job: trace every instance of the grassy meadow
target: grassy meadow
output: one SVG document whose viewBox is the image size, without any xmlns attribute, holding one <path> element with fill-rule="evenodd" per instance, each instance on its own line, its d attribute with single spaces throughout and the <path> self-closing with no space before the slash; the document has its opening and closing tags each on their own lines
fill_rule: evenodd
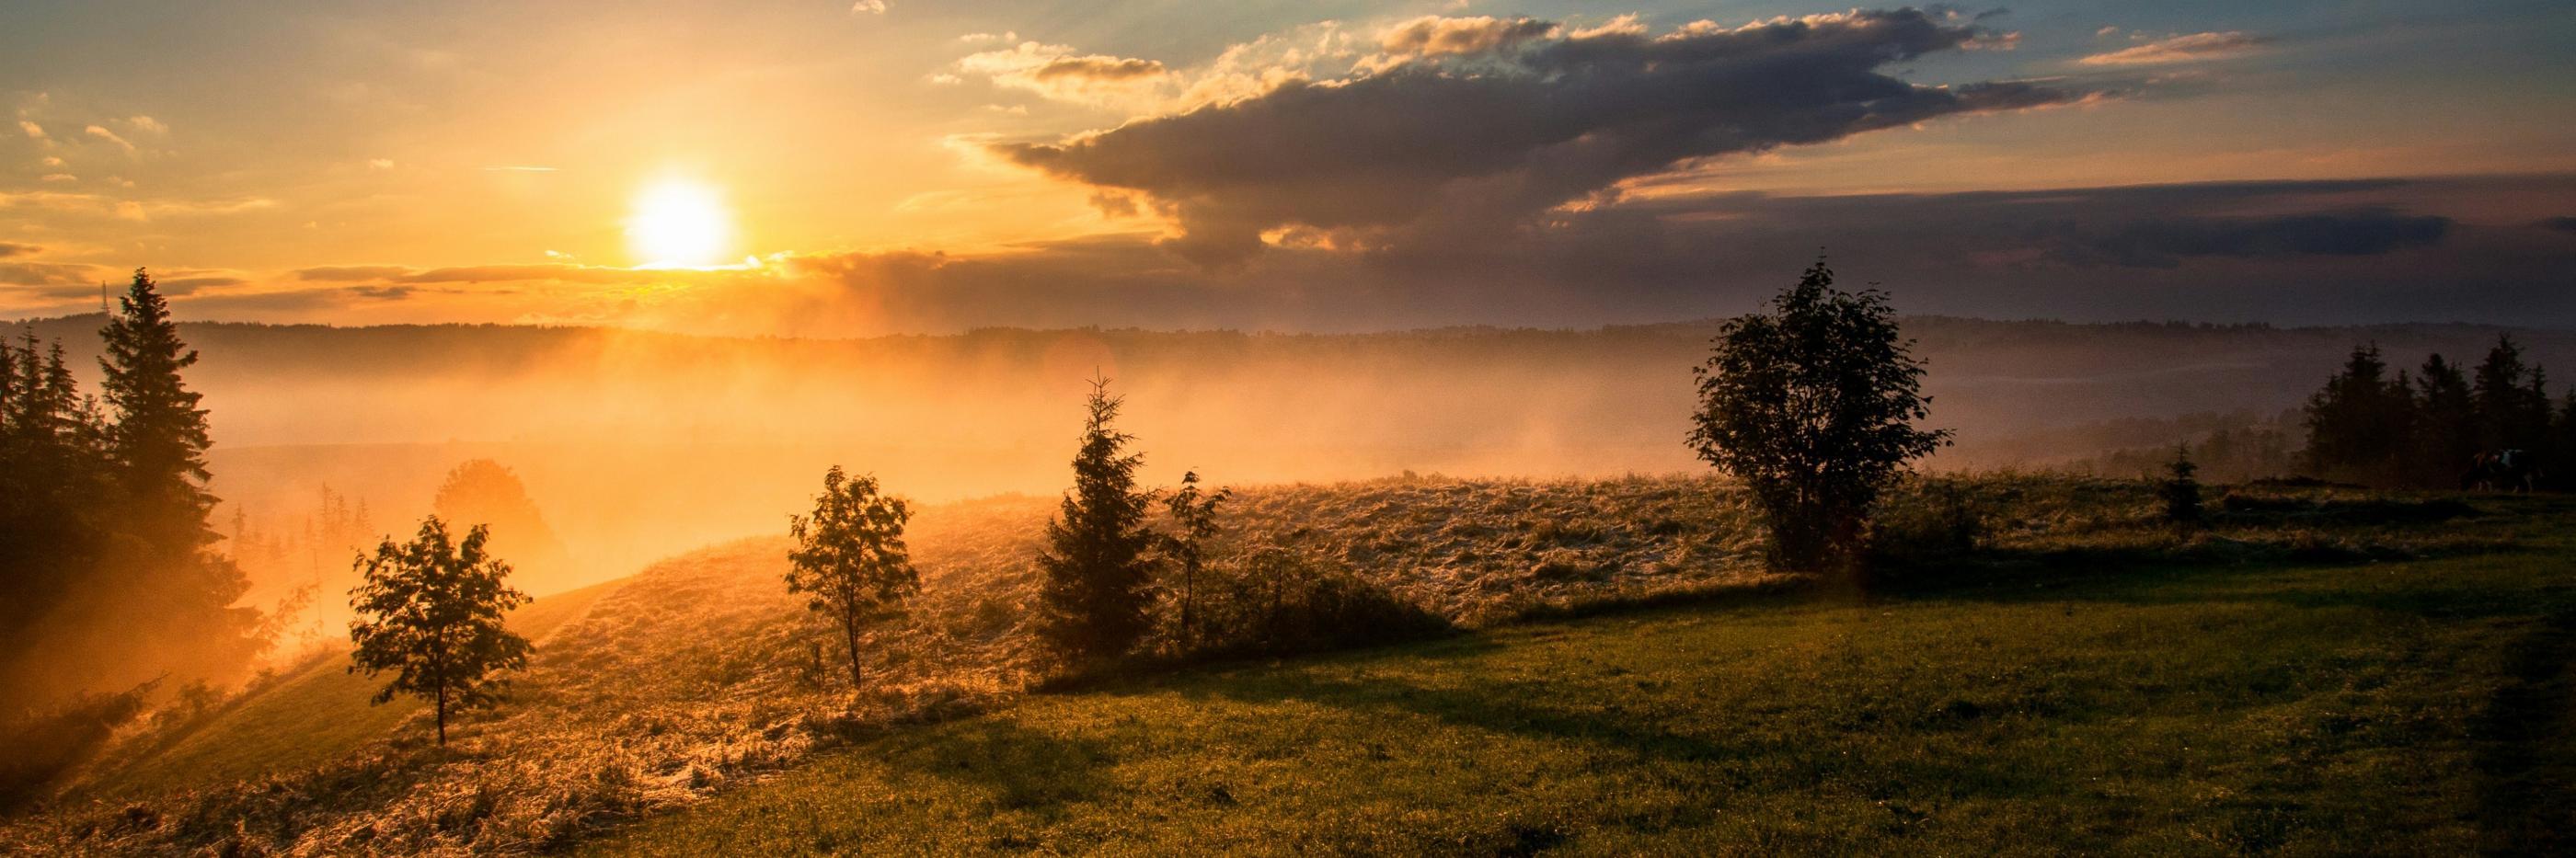
<svg viewBox="0 0 2576 858">
<path fill-rule="evenodd" d="M 2576 504 L 2515 499 L 2468 528 L 2523 547 L 2423 560 L 2375 561 L 2308 546 L 2311 558 L 1984 570 L 1975 578 L 1898 593 L 1769 596 L 1520 625 L 1434 642 L 1303 661 L 1240 664 L 1029 699 L 993 713 L 840 747 L 792 773 L 590 844 L 583 854 L 916 854 L 979 851 L 1310 854 L 1679 854 L 1872 853 L 2457 854 L 2484 850 L 2548 852 L 2576 827 L 2568 661 L 2576 655 L 2576 570 L 2564 527 Z"/>
<path fill-rule="evenodd" d="M 415 709 L 364 706 L 369 687 L 325 664 L 267 686 L 187 729 L 132 738 L 41 808 L 0 829 L 0 847 L 21 851 L 128 854 L 848 854 L 984 851 L 1496 853 L 1866 851 L 2447 852 L 2537 844 L 2566 827 L 2568 694 L 2560 672 L 2576 646 L 2576 503 L 2554 498 L 2421 496 L 2290 485 L 2211 490 L 2212 526 L 2184 531 L 2160 522 L 2152 486 L 2133 480 L 2004 475 L 1914 482 L 1882 515 L 1884 580 L 1865 589 L 1812 586 L 1762 572 L 1741 496 L 1705 477 L 1522 482 L 1420 478 L 1246 489 L 1226 517 L 1231 550 L 1286 549 L 1432 613 L 1455 630 L 1428 640 L 1303 657 L 1136 662 L 1123 680 L 1053 681 L 1025 626 L 1034 578 L 1027 563 L 1053 499 L 1009 497 L 925 509 L 911 533 L 925 588 L 910 622 L 868 640 L 870 687 L 850 690 L 820 624 L 782 586 L 784 540 L 750 539 L 669 559 L 623 581 L 530 605 L 514 622 L 551 626 L 503 707 L 468 719 L 448 749 L 434 748 Z"/>
</svg>

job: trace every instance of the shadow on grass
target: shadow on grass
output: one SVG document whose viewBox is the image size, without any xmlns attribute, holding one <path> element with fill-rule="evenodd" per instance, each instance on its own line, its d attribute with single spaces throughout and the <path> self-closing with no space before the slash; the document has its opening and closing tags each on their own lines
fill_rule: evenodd
<svg viewBox="0 0 2576 858">
<path fill-rule="evenodd" d="M 1041 810 L 1092 798 L 1104 787 L 1100 771 L 1116 762 L 1105 743 L 1087 738 L 1057 736 L 1000 717 L 963 722 L 946 731 L 909 731 L 884 749 L 884 762 L 978 787 L 990 793 L 997 808 L 1018 810 Z"/>
<path fill-rule="evenodd" d="M 2566 584 L 2508 583 L 2456 577 L 2358 578 L 2349 582 L 2265 578 L 2266 574 L 2346 571 L 2372 573 L 2385 565 L 2376 560 L 2342 555 L 2282 556 L 2235 563 L 2212 563 L 2145 550 L 2085 549 L 2044 551 L 1985 550 L 1962 558 L 1945 567 L 1912 570 L 1909 577 L 1873 588 L 1874 597 L 1914 601 L 1967 601 L 2009 603 L 2092 602 L 2138 605 L 2160 605 L 2266 601 L 2301 609 L 2356 607 L 2439 620 L 2527 616 L 2543 613 L 2576 589 Z M 2557 558 L 2516 546 L 2499 546 L 2474 553 L 2485 556 L 2524 554 L 2537 563 L 2555 563 Z M 2420 558 L 2438 560 L 2467 554 Z M 2550 597 L 2535 603 L 2534 594 Z"/>
<path fill-rule="evenodd" d="M 2576 661 L 2576 610 L 2561 610 L 2513 645 L 2507 667 L 2514 679 L 2491 700 L 2472 733 L 2482 746 L 2478 758 L 2478 812 L 2482 850 L 2494 854 L 2564 855 L 2576 848 L 2576 747 L 2576 673 L 2569 670 Z"/>
<path fill-rule="evenodd" d="M 1263 705 L 1294 701 L 1368 713 L 1404 713 L 1429 717 L 1453 725 L 1545 739 L 1589 743 L 1651 759 L 1684 762 L 1706 762 L 1743 756 L 1741 751 L 1625 718 L 1573 711 L 1547 704 L 1550 694 L 1515 683 L 1480 687 L 1474 690 L 1428 688 L 1383 677 L 1361 682 L 1321 678 L 1307 671 L 1289 671 L 1220 683 L 1195 683 L 1178 689 L 1184 698 L 1199 702 L 1212 698 Z"/>
</svg>

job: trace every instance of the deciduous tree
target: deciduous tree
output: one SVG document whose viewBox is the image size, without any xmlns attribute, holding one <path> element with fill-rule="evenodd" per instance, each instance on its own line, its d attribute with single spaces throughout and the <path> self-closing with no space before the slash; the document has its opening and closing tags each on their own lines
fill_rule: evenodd
<svg viewBox="0 0 2576 858">
<path fill-rule="evenodd" d="M 451 713 L 495 703 L 506 680 L 495 674 L 524 666 L 531 644 L 504 626 L 505 613 L 529 601 L 526 596 L 506 583 L 510 565 L 486 553 L 487 528 L 474 525 L 460 544 L 452 539 L 445 523 L 433 514 L 425 519 L 412 542 L 398 544 L 386 538 L 370 556 L 357 559 L 364 581 L 352 594 L 352 672 L 395 674 L 371 701 L 380 704 L 406 693 L 433 703 L 439 744 L 444 745 Z"/>
<path fill-rule="evenodd" d="M 1820 260 L 1793 286 L 1772 299 L 1769 312 L 1746 315 L 1726 322 L 1706 363 L 1697 369 L 1699 401 L 1688 443 L 1707 461 L 1741 481 L 1753 495 L 1770 535 L 1770 559 L 1777 568 L 1816 572 L 1846 570 L 1857 556 L 1870 507 L 1909 462 L 1947 442 L 1948 431 L 1917 429 L 1913 423 L 1928 416 L 1929 398 L 1920 393 L 1921 363 L 1913 356 L 1882 293 L 1875 290 L 1849 292 L 1834 288 L 1832 271 Z"/>
<path fill-rule="evenodd" d="M 798 546 L 789 553 L 790 568 L 786 576 L 789 592 L 809 595 L 809 609 L 827 615 L 839 626 L 848 649 L 850 678 L 854 689 L 862 685 L 860 645 L 863 632 L 871 625 L 903 616 L 907 601 L 920 590 L 918 574 L 909 561 L 903 530 L 912 513 L 906 501 L 882 494 L 874 476 L 849 477 L 836 465 L 825 474 L 823 493 L 817 496 L 811 516 L 791 516 L 791 534 Z"/>
</svg>

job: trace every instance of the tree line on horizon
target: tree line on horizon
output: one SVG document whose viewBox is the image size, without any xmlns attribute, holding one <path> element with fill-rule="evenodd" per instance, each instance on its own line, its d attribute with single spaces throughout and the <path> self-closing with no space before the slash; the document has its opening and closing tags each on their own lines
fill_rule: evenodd
<svg viewBox="0 0 2576 858">
<path fill-rule="evenodd" d="M 2306 402 L 2301 420 L 2308 437 L 2298 463 L 2309 476 L 2386 487 L 2429 489 L 2470 489 L 2479 458 L 2516 450 L 2540 487 L 2576 487 L 2576 388 L 2553 400 L 2543 367 L 2525 363 L 2521 347 L 2508 336 L 2501 336 L 2477 365 L 2471 368 L 2431 353 L 2416 371 L 2392 368 L 2375 343 L 2356 346 L 2338 371 Z"/>
</svg>

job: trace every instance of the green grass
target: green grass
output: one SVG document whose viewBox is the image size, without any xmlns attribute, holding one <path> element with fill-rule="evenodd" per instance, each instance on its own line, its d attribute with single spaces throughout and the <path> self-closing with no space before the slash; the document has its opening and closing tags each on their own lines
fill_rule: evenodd
<svg viewBox="0 0 2576 858">
<path fill-rule="evenodd" d="M 195 728 L 109 761 L 83 781 L 77 791 L 84 797 L 132 796 L 239 781 L 326 764 L 364 749 L 370 743 L 384 741 L 399 723 L 426 708 L 420 701 L 405 696 L 378 706 L 368 703 L 385 680 L 349 673 L 345 655 L 315 661 L 211 715 Z M 578 616 L 600 597 L 624 583 L 612 581 L 531 601 L 508 617 L 511 630 L 536 641 Z"/>
<path fill-rule="evenodd" d="M 2488 849 L 2546 851 L 2571 827 L 2569 662 L 2576 649 L 2576 554 L 2568 543 L 2572 506 L 2547 499 L 2514 504 L 2520 550 L 2406 562 L 2127 568 L 2010 574 L 1872 601 L 1813 596 L 1666 608 L 1504 628 L 1433 643 L 1282 663 L 1242 665 L 1031 698 L 982 716 L 890 732 L 822 754 L 798 770 L 641 823 L 583 848 L 589 854 L 902 854 L 1029 850 L 1131 853 L 1879 853 L 2461 853 Z"/>
</svg>

